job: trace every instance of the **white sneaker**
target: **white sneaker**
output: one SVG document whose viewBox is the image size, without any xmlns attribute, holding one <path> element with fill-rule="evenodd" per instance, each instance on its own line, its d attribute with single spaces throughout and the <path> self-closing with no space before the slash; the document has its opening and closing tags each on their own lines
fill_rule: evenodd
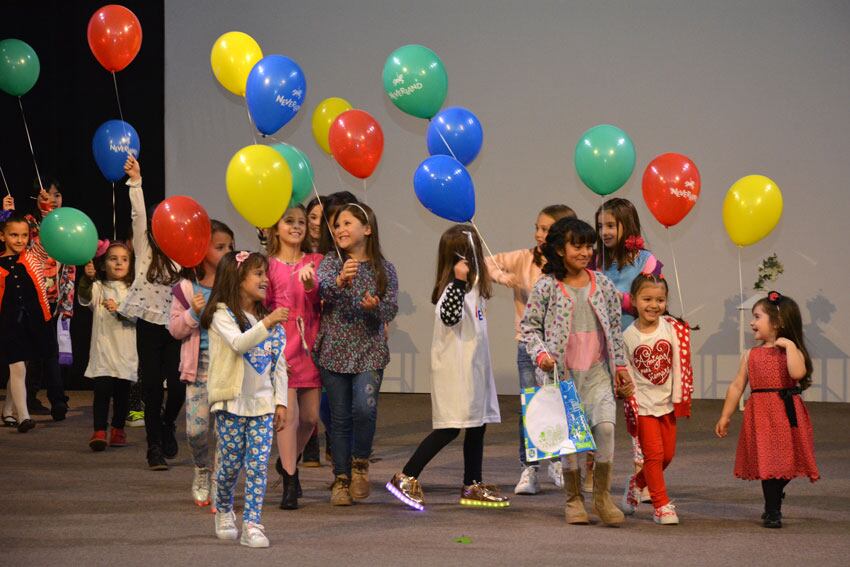
<svg viewBox="0 0 850 567">
<path fill-rule="evenodd" d="M 548 474 L 549 478 L 554 485 L 559 488 L 563 488 L 563 483 L 562 464 L 559 458 L 550 462 L 548 468 Z"/>
<path fill-rule="evenodd" d="M 264 527 L 263 525 L 251 522 L 243 522 L 243 529 L 240 541 L 241 545 L 242 545 L 254 548 L 265 548 L 269 547 L 269 541 L 264 532 Z"/>
<path fill-rule="evenodd" d="M 216 512 L 215 517 L 215 530 L 216 536 L 220 539 L 231 540 L 235 540 L 239 535 L 235 522 L 235 515 L 233 511 L 228 512 Z"/>
<path fill-rule="evenodd" d="M 659 508 L 655 509 L 653 517 L 655 523 L 663 525 L 675 525 L 679 524 L 679 519 L 675 510 L 675 506 L 671 503 L 668 504 Z"/>
<path fill-rule="evenodd" d="M 200 507 L 206 506 L 210 504 L 210 478 L 211 474 L 209 469 L 204 467 L 195 467 L 192 485 L 192 494 L 196 505 Z"/>
<path fill-rule="evenodd" d="M 538 493 L 540 489 L 538 478 L 538 467 L 534 466 L 526 466 L 523 469 L 519 480 L 514 489 L 514 493 L 518 495 L 533 495 Z"/>
</svg>

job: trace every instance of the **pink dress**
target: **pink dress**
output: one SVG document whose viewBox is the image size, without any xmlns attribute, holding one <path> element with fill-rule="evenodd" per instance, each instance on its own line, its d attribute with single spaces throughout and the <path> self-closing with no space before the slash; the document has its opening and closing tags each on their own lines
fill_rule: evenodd
<svg viewBox="0 0 850 567">
<path fill-rule="evenodd" d="M 286 343 L 284 354 L 288 367 L 290 388 L 317 388 L 321 385 L 318 370 L 313 361 L 311 353 L 319 328 L 321 307 L 317 279 L 314 287 L 310 292 L 306 292 L 297 272 L 312 262 L 316 270 L 322 259 L 322 254 L 308 253 L 293 266 L 274 258 L 269 258 L 269 282 L 266 299 L 266 305 L 270 310 L 280 307 L 289 308 L 288 320 L 283 324 L 286 335 Z"/>
<path fill-rule="evenodd" d="M 750 388 L 754 391 L 746 403 L 743 422 L 738 444 L 734 472 L 735 476 L 747 480 L 790 479 L 800 476 L 807 476 L 813 482 L 820 477 L 814 456 L 813 429 L 805 406 L 799 394 L 791 396 L 798 427 L 792 427 L 784 401 L 776 391 L 760 392 L 756 390 L 794 388 L 797 384 L 788 373 L 785 350 L 773 347 L 758 347 L 750 351 L 747 363 Z"/>
</svg>

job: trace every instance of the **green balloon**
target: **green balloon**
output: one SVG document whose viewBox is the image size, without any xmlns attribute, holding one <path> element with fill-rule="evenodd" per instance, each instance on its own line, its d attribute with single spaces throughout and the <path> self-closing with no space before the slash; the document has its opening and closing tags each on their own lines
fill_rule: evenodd
<svg viewBox="0 0 850 567">
<path fill-rule="evenodd" d="M 314 172 L 308 157 L 302 151 L 295 147 L 285 143 L 278 143 L 270 146 L 275 150 L 284 158 L 288 165 L 292 175 L 292 192 L 289 207 L 301 204 L 313 189 Z"/>
<path fill-rule="evenodd" d="M 85 264 L 93 258 L 98 244 L 98 236 L 96 227 L 90 218 L 80 210 L 68 206 L 52 210 L 43 220 L 40 229 L 40 240 L 48 255 L 63 264 L 76 266 Z"/>
<path fill-rule="evenodd" d="M 40 71 L 40 64 L 37 54 L 27 43 L 17 39 L 5 39 L 0 42 L 0 89 L 13 96 L 21 96 L 27 93 L 37 81 Z"/>
<path fill-rule="evenodd" d="M 587 130 L 580 138 L 576 146 L 574 159 L 576 171 L 584 184 L 595 193 L 603 196 L 613 193 L 622 187 L 630 177 L 635 167 L 636 155 L 633 142 L 626 132 L 612 125 L 598 125 Z"/>
<path fill-rule="evenodd" d="M 441 60 L 433 51 L 421 45 L 407 45 L 397 49 L 388 57 L 383 70 L 383 82 L 385 91 L 393 103 L 404 112 L 420 118 L 430 119 L 439 112 L 445 100 L 447 92 L 447 74 Z"/>
</svg>

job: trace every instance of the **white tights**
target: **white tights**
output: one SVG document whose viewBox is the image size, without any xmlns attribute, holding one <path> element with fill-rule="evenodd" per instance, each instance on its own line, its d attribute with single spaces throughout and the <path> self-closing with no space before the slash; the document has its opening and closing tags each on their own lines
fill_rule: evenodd
<svg viewBox="0 0 850 567">
<path fill-rule="evenodd" d="M 7 416 L 12 415 L 15 409 L 17 409 L 17 418 L 19 422 L 30 419 L 26 402 L 26 386 L 25 382 L 26 372 L 26 366 L 24 361 L 13 363 L 9 365 L 9 379 L 7 389 L 7 394 L 5 404 L 3 411 L 3 416 Z"/>
</svg>

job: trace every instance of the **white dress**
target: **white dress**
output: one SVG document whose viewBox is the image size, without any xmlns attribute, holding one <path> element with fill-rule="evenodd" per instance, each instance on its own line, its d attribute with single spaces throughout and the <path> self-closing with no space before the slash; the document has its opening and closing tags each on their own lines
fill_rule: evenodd
<svg viewBox="0 0 850 567">
<path fill-rule="evenodd" d="M 84 306 L 90 306 L 93 312 L 90 355 L 84 375 L 89 378 L 112 377 L 137 382 L 138 358 L 137 354 L 135 322 L 115 313 L 110 313 L 103 305 L 104 300 L 113 299 L 119 306 L 128 294 L 128 285 L 121 281 L 93 281 L 92 286 L 92 299 L 88 302 L 79 296 L 79 303 Z"/>
<path fill-rule="evenodd" d="M 479 295 L 477 287 L 465 294 L 462 309 L 462 317 L 459 323 L 450 327 L 444 324 L 440 316 L 440 311 L 450 286 L 447 286 L 436 306 L 434 330 L 431 353 L 431 386 L 433 429 L 478 427 L 484 424 L 501 422 L 494 377 L 492 372 L 485 315 L 486 301 Z"/>
</svg>

